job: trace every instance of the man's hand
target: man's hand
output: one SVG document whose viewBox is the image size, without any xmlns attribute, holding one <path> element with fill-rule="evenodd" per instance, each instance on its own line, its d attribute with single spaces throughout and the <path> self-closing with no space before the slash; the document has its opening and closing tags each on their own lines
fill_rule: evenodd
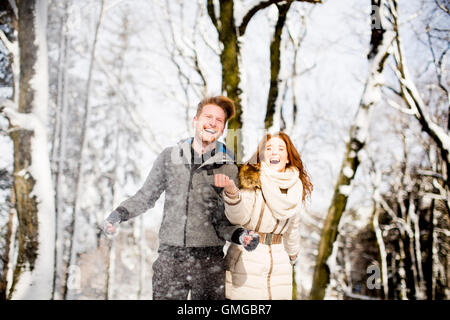
<svg viewBox="0 0 450 320">
<path fill-rule="evenodd" d="M 104 230 L 107 235 L 113 235 L 117 232 L 117 228 L 116 224 L 113 224 L 107 221 L 105 221 L 104 224 Z"/>
<path fill-rule="evenodd" d="M 115 210 L 104 220 L 103 225 L 103 230 L 108 237 L 114 236 L 117 232 L 118 226 L 121 221 L 121 217 L 119 212 Z"/>
<path fill-rule="evenodd" d="M 225 192 L 229 194 L 236 194 L 239 190 L 232 179 L 226 175 L 222 174 L 215 174 L 214 177 L 214 183 L 216 187 L 220 187 L 224 188 Z"/>
</svg>

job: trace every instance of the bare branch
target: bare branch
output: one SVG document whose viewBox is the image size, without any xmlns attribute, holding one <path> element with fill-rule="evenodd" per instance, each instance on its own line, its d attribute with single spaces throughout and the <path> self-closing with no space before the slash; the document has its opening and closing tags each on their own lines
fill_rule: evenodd
<svg viewBox="0 0 450 320">
<path fill-rule="evenodd" d="M 428 114 L 425 113 L 426 106 L 420 94 L 410 76 L 407 68 L 406 61 L 399 32 L 397 7 L 396 6 L 396 1 L 391 0 L 392 5 L 390 7 L 393 19 L 393 25 L 396 35 L 395 37 L 394 56 L 397 67 L 393 70 L 400 84 L 400 87 L 403 99 L 409 108 L 414 111 L 414 115 L 422 126 L 422 130 L 429 134 L 432 139 L 439 147 L 446 162 L 450 163 L 450 137 L 446 131 L 431 120 Z M 450 185 L 450 174 L 447 178 L 447 185 Z"/>
<path fill-rule="evenodd" d="M 438 87 L 443 91 L 447 98 L 448 101 L 449 99 L 449 93 L 442 80 L 443 68 L 442 64 L 445 56 L 450 48 L 450 43 L 447 44 L 447 48 L 443 51 L 439 58 L 436 57 L 436 54 L 433 48 L 431 39 L 430 28 L 431 27 L 427 26 L 427 39 L 431 54 L 432 54 L 433 62 L 435 67 L 437 79 L 438 79 Z"/>
<path fill-rule="evenodd" d="M 435 0 L 436 5 L 443 11 L 448 14 L 450 15 L 450 10 L 444 5 L 439 2 L 439 0 Z"/>
<path fill-rule="evenodd" d="M 413 110 L 401 107 L 401 106 L 392 100 L 390 99 L 386 99 L 386 101 L 388 104 L 389 105 L 395 109 L 403 113 L 410 115 L 414 115 L 414 111 Z"/>
<path fill-rule="evenodd" d="M 144 136 L 144 140 L 143 140 L 146 144 L 153 152 L 157 153 L 161 152 L 164 148 L 159 144 L 152 130 L 149 126 L 141 124 L 143 117 L 135 110 L 130 108 L 130 103 L 124 91 L 119 84 L 119 79 L 117 79 L 117 76 L 112 73 L 107 66 L 108 64 L 104 63 L 101 58 L 97 58 L 98 65 L 107 77 L 109 81 L 111 86 L 115 88 L 115 91 L 121 99 L 123 103 L 121 104 L 126 110 L 130 117 L 132 124 L 138 129 L 146 129 L 150 136 L 150 142 Z"/>
<path fill-rule="evenodd" d="M 242 20 L 241 24 L 238 29 L 239 31 L 239 35 L 244 35 L 248 24 L 255 14 L 259 11 L 268 7 L 273 4 L 280 4 L 286 1 L 287 0 L 269 0 L 261 2 L 249 10 Z M 322 3 L 322 0 L 297 0 L 300 2 L 307 2 L 316 4 L 318 3 Z"/>
<path fill-rule="evenodd" d="M 442 174 L 432 171 L 419 169 L 417 172 L 419 174 L 425 176 L 430 176 L 439 179 L 444 180 L 444 178 Z"/>
</svg>

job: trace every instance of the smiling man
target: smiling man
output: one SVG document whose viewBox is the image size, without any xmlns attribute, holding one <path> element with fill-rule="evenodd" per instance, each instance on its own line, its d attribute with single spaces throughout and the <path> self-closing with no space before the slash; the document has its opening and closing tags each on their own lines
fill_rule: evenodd
<svg viewBox="0 0 450 320">
<path fill-rule="evenodd" d="M 224 213 L 224 204 L 221 195 L 222 189 L 214 186 L 214 175 L 219 174 L 227 175 L 238 184 L 238 170 L 234 162 L 234 155 L 217 139 L 223 134 L 227 121 L 235 115 L 234 103 L 228 98 L 221 96 L 204 98 L 199 104 L 193 122 L 195 130 L 194 137 L 182 140 L 175 146 L 166 148 L 157 158 L 142 188 L 133 196 L 121 203 L 106 219 L 105 232 L 111 234 L 116 232 L 117 224 L 139 215 L 152 208 L 161 194 L 165 191 L 165 200 L 163 217 L 159 233 L 159 255 L 153 266 L 153 299 L 187 299 L 190 290 L 192 299 L 224 299 L 225 277 L 223 254 L 224 241 L 233 241 L 246 231 L 236 226 L 231 225 Z"/>
</svg>

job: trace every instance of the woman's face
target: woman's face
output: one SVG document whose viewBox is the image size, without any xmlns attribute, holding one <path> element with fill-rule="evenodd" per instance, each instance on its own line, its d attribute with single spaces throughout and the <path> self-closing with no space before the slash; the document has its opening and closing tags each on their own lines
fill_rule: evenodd
<svg viewBox="0 0 450 320">
<path fill-rule="evenodd" d="M 280 138 L 276 137 L 272 137 L 271 139 L 266 142 L 265 148 L 263 152 L 263 161 L 272 169 L 276 171 L 281 172 L 285 171 L 287 163 L 289 163 L 287 149 L 285 142 Z"/>
</svg>

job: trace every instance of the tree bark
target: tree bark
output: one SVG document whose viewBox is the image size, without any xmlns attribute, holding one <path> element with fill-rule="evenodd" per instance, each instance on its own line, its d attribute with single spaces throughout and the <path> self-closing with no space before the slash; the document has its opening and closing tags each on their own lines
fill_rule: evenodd
<svg viewBox="0 0 450 320">
<path fill-rule="evenodd" d="M 13 209 L 10 209 L 9 215 L 6 234 L 5 235 L 5 246 L 3 254 L 0 259 L 2 259 L 3 267 L 0 274 L 1 275 L 0 284 L 0 300 L 6 300 L 8 295 L 8 276 L 10 265 L 10 260 L 11 254 L 14 248 L 15 233 L 14 222 L 14 217 L 15 213 Z"/>
<path fill-rule="evenodd" d="M 17 2 L 18 14 L 18 34 L 20 54 L 20 65 L 19 94 L 18 108 L 10 107 L 4 110 L 13 128 L 11 135 L 14 146 L 14 181 L 15 201 L 18 220 L 18 255 L 8 299 L 51 299 L 53 276 L 54 246 L 54 203 L 51 194 L 53 190 L 51 179 L 50 166 L 47 147 L 46 122 L 48 98 L 48 88 L 46 31 L 47 1 L 41 0 L 21 0 Z"/>
<path fill-rule="evenodd" d="M 280 49 L 282 32 L 284 27 L 289 9 L 293 1 L 292 0 L 277 6 L 279 13 L 278 19 L 276 24 L 274 33 L 270 47 L 270 68 L 271 78 L 266 110 L 266 114 L 264 122 L 265 129 L 268 130 L 273 124 L 273 119 L 276 109 L 277 100 L 279 95 L 279 85 L 280 81 L 279 77 L 281 66 L 280 60 L 281 56 L 281 51 Z M 282 111 L 280 109 L 280 114 Z"/>
<path fill-rule="evenodd" d="M 243 156 L 242 135 L 242 106 L 240 82 L 241 82 L 239 65 L 240 55 L 240 47 L 238 41 L 238 34 L 237 34 L 234 16 L 234 0 L 224 0 L 220 2 L 220 13 L 218 23 L 219 40 L 223 47 L 221 51 L 220 58 L 222 69 L 222 91 L 226 93 L 229 98 L 234 101 L 236 109 L 235 117 L 228 121 L 226 142 L 228 147 L 234 151 L 236 157 L 236 161 L 241 162 Z"/>
</svg>

